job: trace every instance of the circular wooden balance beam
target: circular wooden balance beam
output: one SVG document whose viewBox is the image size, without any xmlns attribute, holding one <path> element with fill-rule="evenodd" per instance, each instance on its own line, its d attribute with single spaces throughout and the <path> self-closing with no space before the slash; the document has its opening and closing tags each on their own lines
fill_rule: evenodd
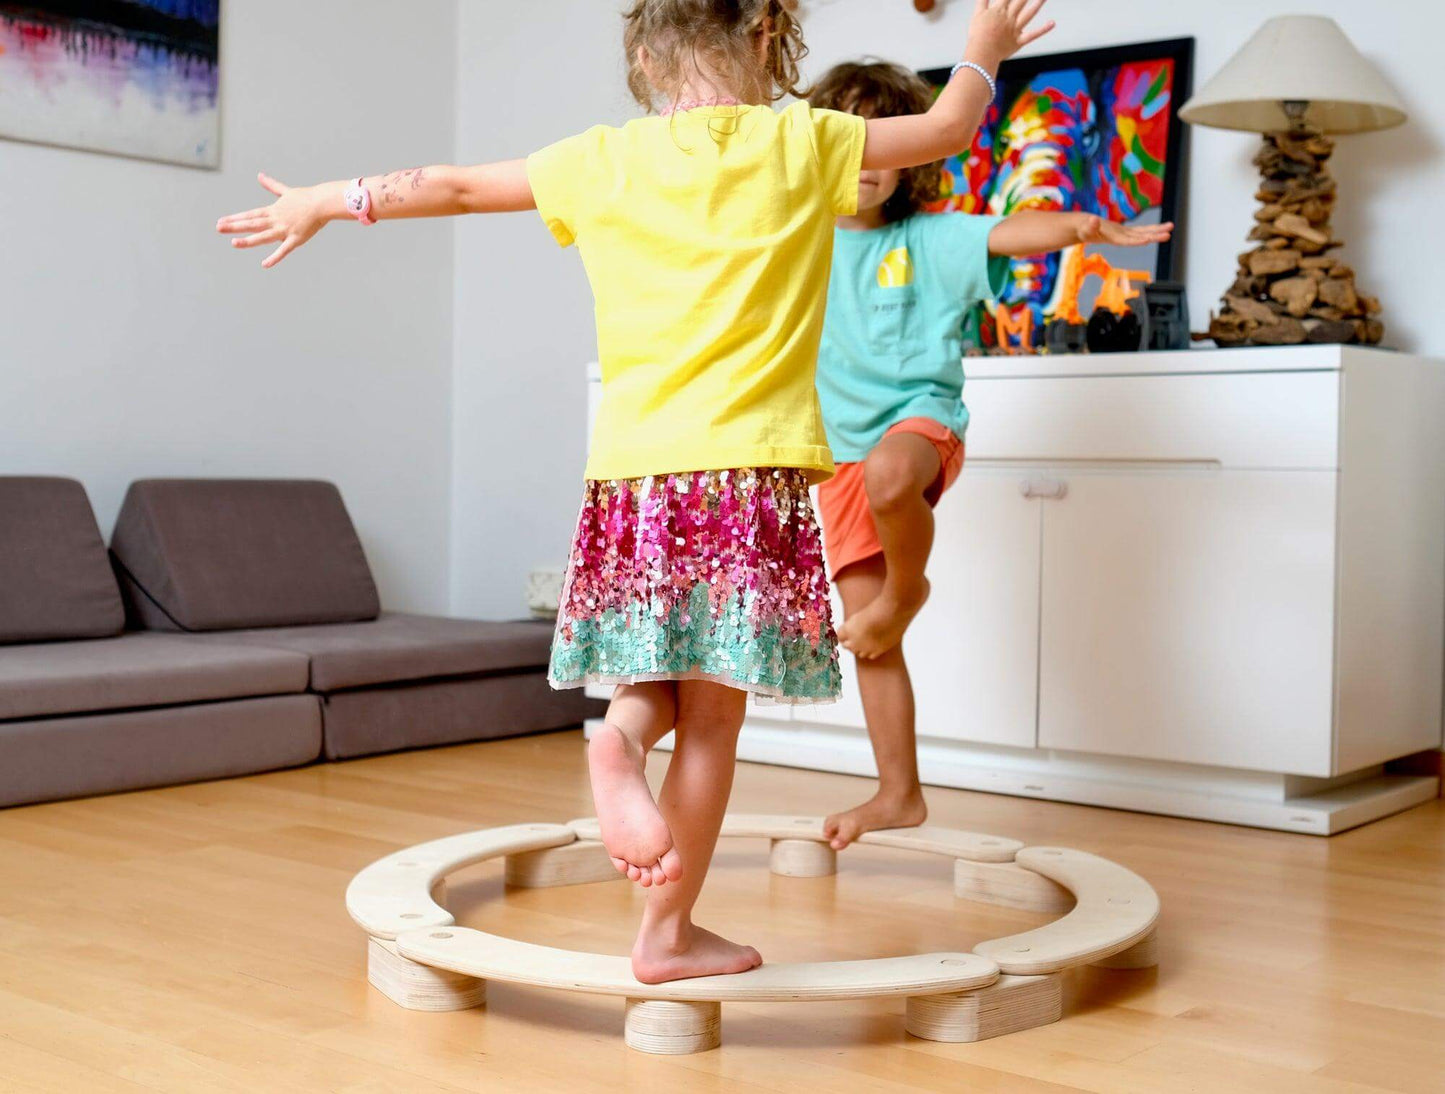
<svg viewBox="0 0 1445 1094">
<path fill-rule="evenodd" d="M 979 944 L 972 953 L 943 953 L 854 961 L 764 965 L 747 973 L 696 978 L 652 985 L 634 979 L 627 958 L 529 944 L 458 926 L 443 905 L 445 876 L 476 862 L 505 857 L 507 883 L 529 888 L 621 879 L 602 847 L 594 818 L 568 824 L 530 824 L 496 828 L 440 839 L 385 857 L 357 874 L 347 891 L 347 912 L 368 933 L 368 981 L 389 998 L 407 1009 L 443 1011 L 482 1005 L 487 979 L 626 998 L 626 1043 L 646 1053 L 679 1054 L 709 1050 L 720 1043 L 720 1003 L 732 1001 L 765 1002 L 905 997 L 907 1032 L 935 1041 L 970 1042 L 1047 1024 L 1061 1017 L 1061 971 L 1081 964 L 1131 970 L 1156 965 L 1155 928 L 1160 905 L 1152 887 L 1132 872 L 1098 856 L 1065 848 L 1025 847 L 1018 841 L 930 826 L 867 833 L 858 842 L 943 856 L 954 861 L 956 895 L 963 899 L 1061 915 L 1057 921 L 1033 930 Z M 783 877 L 817 877 L 836 872 L 836 855 L 822 837 L 822 818 L 728 815 L 721 835 L 770 839 L 772 872 Z"/>
</svg>

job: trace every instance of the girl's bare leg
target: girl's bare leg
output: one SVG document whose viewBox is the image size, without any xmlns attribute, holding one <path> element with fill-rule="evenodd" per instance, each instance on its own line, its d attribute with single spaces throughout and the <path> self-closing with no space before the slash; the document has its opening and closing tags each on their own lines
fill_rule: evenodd
<svg viewBox="0 0 1445 1094">
<path fill-rule="evenodd" d="M 654 801 L 644 773 L 647 752 L 674 726 L 678 710 L 677 683 L 667 681 L 617 686 L 604 724 L 590 739 L 588 753 L 592 790 L 603 841 L 617 869 L 644 886 L 661 885 L 681 877 L 682 863 L 667 824 Z"/>
<path fill-rule="evenodd" d="M 924 575 L 934 539 L 934 515 L 924 495 L 940 474 L 941 464 L 937 448 L 923 436 L 904 432 L 885 436 L 864 461 L 864 480 L 873 519 L 886 563 L 884 584 L 872 602 L 848 617 L 838 631 L 839 642 L 861 661 L 881 657 L 899 645 L 907 628 L 927 599 L 929 587 Z"/>
<path fill-rule="evenodd" d="M 677 682 L 676 746 L 658 801 L 682 865 L 681 879 L 651 889 L 632 956 L 633 973 L 641 982 L 656 983 L 690 977 L 746 971 L 762 963 L 757 950 L 728 941 L 695 925 L 690 917 L 707 872 L 726 809 L 734 776 L 737 736 L 744 718 L 746 697 L 743 691 L 704 681 Z"/>
<path fill-rule="evenodd" d="M 867 831 L 921 825 L 928 814 L 918 774 L 913 688 L 900 643 L 875 659 L 858 658 L 856 664 L 859 687 L 879 774 L 879 786 L 872 799 L 844 813 L 830 815 L 823 829 L 835 850 L 846 847 Z M 883 591 L 886 578 L 886 564 L 883 555 L 878 555 L 847 566 L 833 579 L 842 599 L 847 619 L 871 605 Z"/>
</svg>

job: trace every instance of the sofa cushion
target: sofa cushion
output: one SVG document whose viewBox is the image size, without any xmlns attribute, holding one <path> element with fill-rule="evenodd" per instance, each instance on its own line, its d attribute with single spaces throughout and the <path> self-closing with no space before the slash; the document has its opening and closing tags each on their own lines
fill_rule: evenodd
<svg viewBox="0 0 1445 1094">
<path fill-rule="evenodd" d="M 324 753 L 327 759 L 338 760 L 397 750 L 484 740 L 576 727 L 589 717 L 602 717 L 607 704 L 587 698 L 581 689 L 552 690 L 540 669 L 530 671 L 345 692 L 328 695 L 323 705 Z"/>
<path fill-rule="evenodd" d="M 321 740 L 321 718 L 317 696 L 288 695 L 202 705 L 5 723 L 0 723 L 0 807 L 205 779 L 240 776 L 308 763 L 318 758 Z"/>
<path fill-rule="evenodd" d="M 117 638 L 8 647 L 0 655 L 0 721 L 81 712 L 95 712 L 305 692 L 309 665 L 304 655 L 285 650 L 244 646 L 233 647 L 180 636 L 132 633 Z"/>
<path fill-rule="evenodd" d="M 327 692 L 392 683 L 544 667 L 548 663 L 553 625 L 545 622 L 491 622 L 384 612 L 378 619 L 365 623 L 242 631 L 210 636 L 210 640 L 229 644 L 242 643 L 303 653 L 310 658 L 310 686 L 313 691 Z"/>
<path fill-rule="evenodd" d="M 143 627 L 161 630 L 210 631 L 239 628 L 320 624 L 374 619 L 379 613 L 379 598 L 359 540 L 336 486 L 326 482 L 293 480 L 142 480 L 131 484 L 121 508 L 111 545 L 131 613 Z"/>
<path fill-rule="evenodd" d="M 0 643 L 30 642 L 99 637 L 118 634 L 125 623 L 121 596 L 92 510 L 82 484 L 68 478 L 0 477 Z"/>
</svg>

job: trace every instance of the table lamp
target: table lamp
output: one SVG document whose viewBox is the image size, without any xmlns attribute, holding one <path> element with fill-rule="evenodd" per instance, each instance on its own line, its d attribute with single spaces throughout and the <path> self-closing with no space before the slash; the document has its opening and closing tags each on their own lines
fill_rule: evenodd
<svg viewBox="0 0 1445 1094">
<path fill-rule="evenodd" d="M 1401 125 L 1407 118 L 1398 97 L 1333 20 L 1318 16 L 1283 16 L 1268 20 L 1203 88 L 1180 109 L 1180 117 L 1191 124 L 1263 133 L 1265 142 L 1254 160 L 1262 175 L 1254 227 L 1247 237 L 1258 245 L 1240 256 L 1238 276 L 1224 295 L 1221 313 L 1211 318 L 1208 336 L 1221 346 L 1314 343 L 1378 343 L 1383 334 L 1377 299 L 1357 293 L 1353 271 L 1334 254 L 1341 245 L 1329 226 L 1337 192 L 1327 164 L 1335 144 L 1327 134 L 1362 132 Z"/>
</svg>

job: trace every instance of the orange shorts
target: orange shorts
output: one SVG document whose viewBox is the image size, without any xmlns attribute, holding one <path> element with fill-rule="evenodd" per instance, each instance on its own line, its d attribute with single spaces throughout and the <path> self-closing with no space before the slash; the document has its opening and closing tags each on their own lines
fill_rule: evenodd
<svg viewBox="0 0 1445 1094">
<path fill-rule="evenodd" d="M 848 566 L 883 552 L 873 520 L 865 485 L 864 462 L 838 463 L 835 475 L 818 487 L 818 504 L 823 525 L 825 549 L 830 571 L 834 576 Z M 889 429 L 885 436 L 901 433 L 916 433 L 931 442 L 939 455 L 940 469 L 938 476 L 923 494 L 929 506 L 935 506 L 943 494 L 956 480 L 964 464 L 965 444 L 946 426 L 929 418 L 915 417 L 901 421 Z"/>
</svg>

